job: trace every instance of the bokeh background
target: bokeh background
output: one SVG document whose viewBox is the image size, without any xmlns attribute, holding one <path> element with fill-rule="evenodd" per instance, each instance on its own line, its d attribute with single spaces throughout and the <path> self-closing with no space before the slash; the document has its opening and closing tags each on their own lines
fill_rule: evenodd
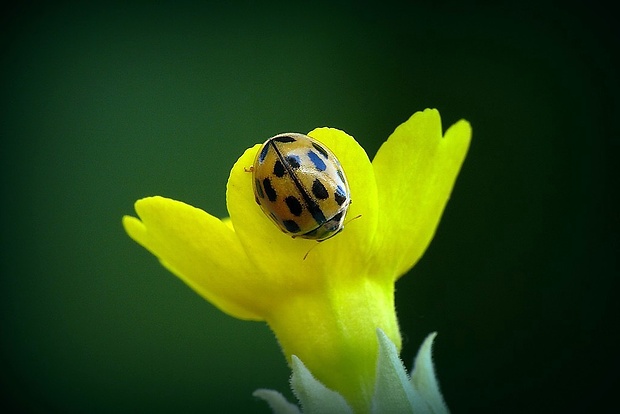
<svg viewBox="0 0 620 414">
<path fill-rule="evenodd" d="M 231 165 L 246 148 L 282 131 L 306 132 L 318 126 L 335 126 L 355 136 L 372 157 L 384 139 L 414 112 L 431 106 L 440 109 L 445 128 L 462 117 L 471 121 L 474 132 L 473 144 L 435 239 L 419 264 L 397 284 L 397 305 L 405 341 L 402 356 L 409 367 L 423 337 L 438 330 L 435 352 L 436 366 L 446 400 L 454 413 L 543 413 L 596 412 L 611 401 L 618 364 L 615 348 L 618 342 L 618 209 L 614 199 L 619 183 L 611 168 L 618 158 L 618 30 L 595 1 L 584 6 L 536 2 L 472 7 L 456 2 L 421 3 L 255 2 L 159 2 L 58 3 L 52 6 L 28 2 L 6 7 L 1 18 L 1 169 L 0 390 L 3 405 L 13 404 L 15 413 L 142 413 L 269 412 L 266 404 L 250 396 L 255 388 L 281 389 L 289 398 L 287 366 L 269 329 L 262 323 L 240 321 L 222 314 L 161 267 L 151 255 L 128 238 L 121 227 L 121 216 L 132 213 L 135 199 L 157 194 L 181 200 L 225 217 L 225 185 Z"/>
</svg>

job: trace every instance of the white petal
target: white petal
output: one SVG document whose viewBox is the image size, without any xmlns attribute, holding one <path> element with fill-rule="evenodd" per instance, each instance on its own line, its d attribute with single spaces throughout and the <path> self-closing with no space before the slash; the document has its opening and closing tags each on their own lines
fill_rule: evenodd
<svg viewBox="0 0 620 414">
<path fill-rule="evenodd" d="M 420 348 L 416 357 L 411 375 L 411 385 L 419 394 L 426 404 L 430 409 L 430 413 L 435 414 L 450 414 L 441 394 L 435 372 L 432 360 L 432 347 L 433 341 L 438 333 L 434 332 L 427 336 Z"/>
<path fill-rule="evenodd" d="M 352 414 L 353 412 L 351 408 L 343 397 L 338 393 L 325 387 L 322 383 L 316 380 L 300 359 L 293 355 L 292 358 L 292 367 L 293 373 L 291 379 L 291 383 L 293 391 L 299 400 L 305 414 L 316 414 L 333 413 Z"/>
<path fill-rule="evenodd" d="M 252 395 L 256 397 L 260 398 L 267 402 L 274 414 L 301 414 L 300 410 L 296 405 L 289 402 L 286 399 L 282 394 L 276 391 L 267 389 L 257 389 Z"/>
</svg>

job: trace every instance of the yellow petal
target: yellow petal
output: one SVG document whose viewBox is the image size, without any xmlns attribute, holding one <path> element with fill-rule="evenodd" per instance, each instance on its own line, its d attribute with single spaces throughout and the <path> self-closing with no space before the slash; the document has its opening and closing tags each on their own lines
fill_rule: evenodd
<svg viewBox="0 0 620 414">
<path fill-rule="evenodd" d="M 423 254 L 432 239 L 468 149 L 471 137 L 471 127 L 467 121 L 461 120 L 449 128 L 443 138 L 440 115 L 435 108 L 416 113 L 407 121 L 399 126 L 379 150 L 373 162 L 377 184 L 379 204 L 378 258 L 397 278 L 409 270 Z"/>
<path fill-rule="evenodd" d="M 309 261 L 302 260 L 305 254 L 316 242 L 299 238 L 295 239 L 284 233 L 266 216 L 255 201 L 251 170 L 259 144 L 245 151 L 234 165 L 231 171 L 227 186 L 227 204 L 232 225 L 257 273 L 261 275 L 262 281 L 270 290 L 272 297 L 286 295 L 288 289 L 296 289 L 303 290 L 307 288 L 306 283 L 312 283 L 303 271 Z"/>
<path fill-rule="evenodd" d="M 286 295 L 290 294 L 292 289 L 304 292 L 315 289 L 324 283 L 323 276 L 344 275 L 356 274 L 356 267 L 365 265 L 369 257 L 370 242 L 376 226 L 376 189 L 372 167 L 365 152 L 353 138 L 341 131 L 329 128 L 321 128 L 310 132 L 311 136 L 323 143 L 335 153 L 342 165 L 349 182 L 353 201 L 347 216 L 349 220 L 358 215 L 363 216 L 346 224 L 345 230 L 330 239 L 319 243 L 315 241 L 292 237 L 282 232 L 263 212 L 255 201 L 252 185 L 252 176 L 250 169 L 260 145 L 256 145 L 245 152 L 233 167 L 229 178 L 227 190 L 227 204 L 234 228 L 257 270 L 265 279 L 265 283 L 270 285 L 273 292 L 282 286 Z M 303 257 L 310 251 L 307 258 Z"/>
<path fill-rule="evenodd" d="M 263 319 L 260 310 L 263 305 L 256 289 L 256 278 L 248 265 L 248 261 L 235 233 L 225 223 L 201 210 L 181 202 L 161 197 L 149 197 L 136 201 L 135 208 L 140 219 L 128 216 L 123 217 L 123 224 L 130 237 L 158 257 L 162 264 L 205 298 L 223 311 L 237 318 L 259 320 Z"/>
</svg>

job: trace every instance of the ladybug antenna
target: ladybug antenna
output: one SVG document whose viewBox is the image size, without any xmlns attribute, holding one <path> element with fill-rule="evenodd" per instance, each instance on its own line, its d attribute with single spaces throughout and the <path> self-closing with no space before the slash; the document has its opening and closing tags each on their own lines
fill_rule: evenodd
<svg viewBox="0 0 620 414">
<path fill-rule="evenodd" d="M 343 227 L 351 222 L 357 219 L 362 217 L 361 213 L 360 215 L 358 215 L 346 221 L 343 225 Z"/>
</svg>

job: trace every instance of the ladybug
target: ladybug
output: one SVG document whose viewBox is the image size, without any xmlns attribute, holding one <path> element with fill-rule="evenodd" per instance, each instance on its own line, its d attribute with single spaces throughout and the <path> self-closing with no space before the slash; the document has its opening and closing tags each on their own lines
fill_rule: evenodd
<svg viewBox="0 0 620 414">
<path fill-rule="evenodd" d="M 344 228 L 344 220 L 351 201 L 348 182 L 339 161 L 333 153 L 321 143 L 307 135 L 296 133 L 283 133 L 270 138 L 260 147 L 252 167 L 253 177 L 253 187 L 256 201 L 264 212 L 283 232 L 292 236 L 320 241 L 333 237 Z"/>
</svg>

